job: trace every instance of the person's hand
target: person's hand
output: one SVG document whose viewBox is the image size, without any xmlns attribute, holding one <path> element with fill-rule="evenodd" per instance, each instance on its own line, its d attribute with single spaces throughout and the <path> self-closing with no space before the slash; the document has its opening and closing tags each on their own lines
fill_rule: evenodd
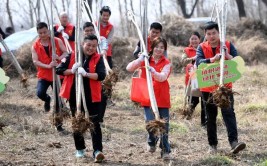
<svg viewBox="0 0 267 166">
<path fill-rule="evenodd" d="M 87 73 L 84 69 L 85 68 L 79 67 L 78 70 L 78 74 L 80 74 L 84 77 L 85 77 Z"/>
<path fill-rule="evenodd" d="M 63 32 L 62 34 L 63 38 L 64 38 L 68 40 L 69 39 L 69 35 L 67 33 Z"/>
<path fill-rule="evenodd" d="M 49 65 L 49 68 L 52 68 L 57 66 L 58 65 L 56 61 L 51 61 Z"/>
<path fill-rule="evenodd" d="M 153 74 L 155 74 L 156 70 L 152 67 L 150 65 L 148 70 Z"/>
<path fill-rule="evenodd" d="M 144 61 L 145 57 L 146 56 L 142 53 L 139 53 L 138 57 L 139 55 L 138 60 L 140 63 Z"/>
<path fill-rule="evenodd" d="M 63 26 L 59 26 L 57 30 L 57 32 L 61 33 L 64 29 L 64 27 Z"/>
<path fill-rule="evenodd" d="M 221 54 L 216 54 L 214 57 L 210 58 L 210 62 L 212 63 L 218 60 L 220 60 L 221 56 Z"/>
<path fill-rule="evenodd" d="M 73 74 L 76 72 L 80 65 L 77 61 L 75 64 L 73 64 L 71 71 Z"/>
</svg>

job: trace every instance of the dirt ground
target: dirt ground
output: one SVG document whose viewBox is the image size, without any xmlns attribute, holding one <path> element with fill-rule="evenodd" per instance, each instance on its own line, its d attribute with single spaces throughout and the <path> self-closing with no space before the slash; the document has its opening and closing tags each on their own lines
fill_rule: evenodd
<svg viewBox="0 0 267 166">
<path fill-rule="evenodd" d="M 92 147 L 89 131 L 86 135 L 87 157 L 82 159 L 76 159 L 74 155 L 75 149 L 71 131 L 71 120 L 64 121 L 65 133 L 58 133 L 51 124 L 49 118 L 50 114 L 43 112 L 43 102 L 37 98 L 35 94 L 37 79 L 33 75 L 29 80 L 30 86 L 27 90 L 22 88 L 18 79 L 12 78 L 5 92 L 0 94 L 0 122 L 6 125 L 3 129 L 4 133 L 0 131 L 0 165 L 82 165 L 141 165 L 145 166 L 168 165 L 194 166 L 203 165 L 234 165 L 243 166 L 258 165 L 267 166 L 267 118 L 267 78 L 266 80 L 267 68 L 266 64 L 252 67 L 248 67 L 242 78 L 235 83 L 234 90 L 240 94 L 235 96 L 235 108 L 238 124 L 239 140 L 246 142 L 247 148 L 242 152 L 235 156 L 228 155 L 230 148 L 227 138 L 226 130 L 220 112 L 218 116 L 218 136 L 219 142 L 218 147 L 219 153 L 216 155 L 211 155 L 207 153 L 208 149 L 206 130 L 200 126 L 200 106 L 198 106 L 193 118 L 189 121 L 181 118 L 180 112 L 176 111 L 183 106 L 183 82 L 184 78 L 183 74 L 172 74 L 169 80 L 171 87 L 171 98 L 172 102 L 170 126 L 170 132 L 169 136 L 172 149 L 172 160 L 165 162 L 160 159 L 160 150 L 158 147 L 156 152 L 151 154 L 146 151 L 146 132 L 142 108 L 136 106 L 129 100 L 130 82 L 129 78 L 122 81 L 117 84 L 113 97 L 114 106 L 108 106 L 105 117 L 105 122 L 102 127 L 104 152 L 106 159 L 103 164 L 94 164 L 92 157 Z"/>
</svg>

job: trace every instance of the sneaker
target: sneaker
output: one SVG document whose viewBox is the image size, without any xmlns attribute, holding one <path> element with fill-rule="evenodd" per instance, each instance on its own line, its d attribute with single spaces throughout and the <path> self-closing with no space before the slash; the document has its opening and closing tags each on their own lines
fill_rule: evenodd
<svg viewBox="0 0 267 166">
<path fill-rule="evenodd" d="M 56 127 L 56 128 L 58 132 L 62 132 L 66 130 L 60 125 Z"/>
<path fill-rule="evenodd" d="M 169 153 L 163 153 L 162 158 L 164 160 L 170 160 L 171 158 Z"/>
<path fill-rule="evenodd" d="M 97 163 L 101 163 L 104 159 L 105 158 L 104 154 L 100 151 L 96 150 L 98 151 L 94 152 L 94 158 L 95 158 L 94 162 Z"/>
<path fill-rule="evenodd" d="M 152 146 L 148 145 L 147 147 L 147 151 L 151 153 L 154 153 L 156 151 L 156 147 L 154 146 Z"/>
<path fill-rule="evenodd" d="M 45 101 L 44 106 L 44 108 L 45 112 L 49 112 L 50 110 L 51 97 L 49 95 L 48 98 L 49 96 L 48 101 Z"/>
<path fill-rule="evenodd" d="M 81 158 L 84 157 L 85 153 L 84 155 L 84 150 L 77 150 L 75 155 L 77 158 Z"/>
<path fill-rule="evenodd" d="M 214 154 L 218 153 L 217 152 L 217 146 L 215 145 L 211 145 L 209 148 L 208 153 L 213 155 Z"/>
<path fill-rule="evenodd" d="M 237 143 L 239 142 L 235 141 L 231 143 L 231 149 L 232 147 L 231 152 L 231 153 L 236 154 L 240 151 L 242 151 L 244 148 L 245 150 L 246 144 L 242 142 Z"/>
</svg>

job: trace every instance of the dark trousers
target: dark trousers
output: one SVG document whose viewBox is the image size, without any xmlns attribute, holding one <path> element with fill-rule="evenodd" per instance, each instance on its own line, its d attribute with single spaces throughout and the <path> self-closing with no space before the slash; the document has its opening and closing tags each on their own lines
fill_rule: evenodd
<svg viewBox="0 0 267 166">
<path fill-rule="evenodd" d="M 91 132 L 91 133 L 93 148 L 94 149 L 93 154 L 94 156 L 94 152 L 98 150 L 101 151 L 103 150 L 102 141 L 102 133 L 100 125 L 99 121 L 100 122 L 103 118 L 104 113 L 101 113 L 100 104 L 100 102 L 95 103 L 89 102 L 87 102 L 88 111 L 89 111 L 90 120 L 93 122 L 94 126 L 94 130 L 89 132 Z M 76 149 L 79 150 L 85 149 L 86 148 L 84 139 L 83 134 L 79 133 L 73 133 L 74 140 Z"/>
<path fill-rule="evenodd" d="M 200 98 L 201 102 L 201 124 L 204 125 L 205 125 L 207 120 L 205 106 L 203 102 L 202 97 Z M 191 102 L 192 106 L 192 108 L 194 111 L 199 102 L 199 97 L 192 96 Z M 188 102 L 190 99 L 190 95 L 188 98 Z"/>
<path fill-rule="evenodd" d="M 47 102 L 52 98 L 47 94 L 47 91 L 50 85 L 53 89 L 53 83 L 52 81 L 48 81 L 43 79 L 39 79 L 37 85 L 37 95 L 42 101 Z M 56 97 L 56 113 L 59 109 L 59 106 L 58 97 Z M 56 91 L 56 96 L 58 96 L 57 92 Z"/>
<path fill-rule="evenodd" d="M 68 100 L 70 108 L 72 115 L 72 117 L 74 117 L 77 109 L 76 100 L 76 94 L 75 85 L 75 81 L 73 81 L 73 84 L 71 88 L 71 91 L 69 100 Z"/>
<path fill-rule="evenodd" d="M 218 144 L 217 133 L 217 128 L 216 119 L 218 112 L 218 107 L 214 104 L 213 103 L 213 99 L 209 99 L 211 96 L 212 98 L 212 94 L 207 92 L 202 92 L 203 98 L 204 101 L 206 106 L 207 120 L 207 132 L 209 145 L 216 145 Z M 234 141 L 238 141 L 238 136 L 237 129 L 236 118 L 234 110 L 234 99 L 232 94 L 230 97 L 230 99 L 231 103 L 229 108 L 225 109 L 221 109 L 222 116 L 226 127 L 228 136 L 228 140 L 230 144 Z M 207 103 L 208 99 L 210 101 L 211 102 Z"/>
<path fill-rule="evenodd" d="M 0 68 L 3 68 L 3 59 L 1 55 L 0 58 Z"/>
<path fill-rule="evenodd" d="M 112 69 L 113 67 L 112 56 L 107 56 L 107 60 L 110 68 Z"/>
</svg>

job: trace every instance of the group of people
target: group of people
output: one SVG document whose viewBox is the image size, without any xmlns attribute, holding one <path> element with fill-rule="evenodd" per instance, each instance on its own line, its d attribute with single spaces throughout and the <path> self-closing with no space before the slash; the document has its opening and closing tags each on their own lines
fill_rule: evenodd
<svg viewBox="0 0 267 166">
<path fill-rule="evenodd" d="M 109 21 L 112 12 L 108 6 L 104 6 L 100 12 L 100 22 L 96 24 L 100 27 L 100 39 L 95 35 L 95 28 L 93 23 L 89 22 L 84 23 L 83 28 L 83 33 L 84 37 L 81 45 L 82 55 L 82 63 L 75 62 L 75 49 L 74 45 L 75 33 L 75 26 L 69 23 L 67 13 L 60 14 L 60 23 L 54 26 L 55 42 L 55 50 L 56 55 L 52 55 L 52 45 L 50 41 L 50 35 L 47 24 L 43 22 L 38 23 L 37 30 L 39 36 L 32 46 L 32 58 L 34 63 L 37 67 L 37 95 L 44 103 L 44 109 L 46 112 L 50 111 L 51 98 L 47 93 L 47 89 L 53 85 L 52 68 L 56 68 L 56 74 L 61 75 L 62 86 L 58 95 L 68 100 L 70 109 L 73 117 L 75 116 L 77 108 L 76 104 L 75 73 L 81 74 L 83 78 L 85 97 L 87 107 L 88 107 L 90 118 L 94 125 L 94 130 L 91 131 L 93 150 L 93 156 L 96 162 L 102 162 L 105 158 L 103 151 L 101 126 L 100 124 L 103 120 L 106 107 L 107 98 L 103 92 L 101 82 L 106 78 L 106 69 L 104 63 L 105 58 L 108 62 L 111 69 L 112 67 L 112 55 L 111 42 L 114 32 L 114 27 Z M 160 117 L 166 120 L 165 128 L 166 132 L 158 136 L 148 131 L 147 146 L 147 150 L 152 153 L 156 151 L 157 143 L 160 139 L 161 157 L 165 160 L 170 159 L 171 148 L 169 142 L 169 110 L 171 106 L 170 101 L 170 87 L 168 81 L 172 69 L 171 64 L 167 57 L 167 43 L 165 39 L 161 37 L 162 25 L 158 22 L 153 22 L 150 26 L 148 38 L 146 38 L 149 66 L 149 71 L 152 77 L 154 91 Z M 201 35 L 197 32 L 193 32 L 189 40 L 190 45 L 184 49 L 183 62 L 186 68 L 186 85 L 189 84 L 190 75 L 189 73 L 202 63 L 213 63 L 220 59 L 220 44 L 218 24 L 212 21 L 205 24 L 204 33 L 206 41 L 201 42 Z M 217 136 L 216 119 L 218 112 L 218 108 L 213 102 L 206 102 L 212 98 L 212 93 L 217 87 L 200 88 L 201 96 L 201 124 L 207 128 L 208 141 L 211 153 L 216 153 L 218 141 Z M 234 100 L 233 95 L 230 95 L 231 105 L 228 109 L 221 109 L 223 117 L 227 130 L 228 138 L 231 148 L 231 152 L 235 154 L 244 149 L 246 144 L 238 141 L 238 136 L 236 120 L 234 109 Z M 146 79 L 145 61 L 146 55 L 142 54 L 139 41 L 133 55 L 135 59 L 127 65 L 127 70 L 131 72 L 140 69 L 139 73 L 140 77 Z M 83 135 L 79 133 L 73 133 L 76 150 L 76 157 L 83 157 L 85 154 L 85 143 Z M 227 41 L 225 44 L 226 54 L 225 59 L 229 60 L 237 56 L 237 52 L 233 44 Z M 150 103 L 140 103 L 144 108 L 145 121 L 148 122 L 155 119 Z M 199 97 L 193 96 L 190 104 L 192 114 L 199 101 Z M 66 40 L 69 42 L 72 52 L 68 52 L 66 48 Z M 56 127 L 58 131 L 63 131 L 62 123 Z M 100 40 L 100 47 L 102 51 L 98 54 L 97 49 L 99 43 Z M 56 111 L 58 111 L 60 101 L 56 101 L 57 104 Z M 228 84 L 224 86 L 231 88 L 233 84 Z M 56 57 L 53 60 L 52 56 Z"/>
</svg>

